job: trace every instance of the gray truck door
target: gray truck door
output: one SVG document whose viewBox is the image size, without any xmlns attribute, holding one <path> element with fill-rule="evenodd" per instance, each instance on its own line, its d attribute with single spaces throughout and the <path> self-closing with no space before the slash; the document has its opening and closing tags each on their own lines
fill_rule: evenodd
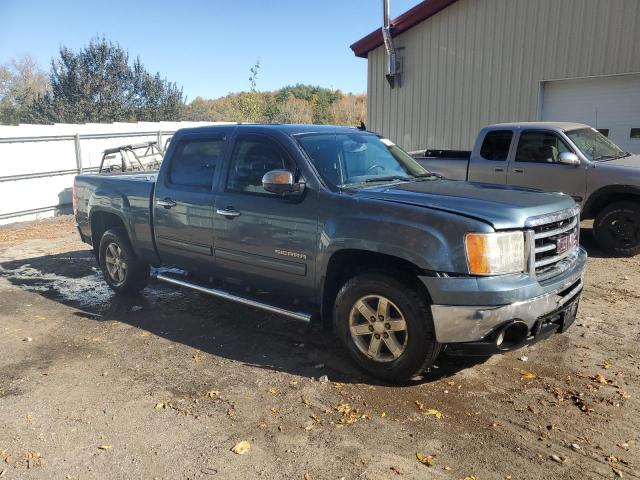
<svg viewBox="0 0 640 480">
<path fill-rule="evenodd" d="M 582 203 L 586 185 L 586 171 L 584 165 L 575 166 L 558 163 L 559 153 L 573 151 L 568 145 L 556 132 L 540 130 L 523 130 L 519 135 L 516 152 L 509 164 L 507 179 L 508 184 L 516 186 L 535 188 L 550 192 L 562 192 L 572 196 L 578 203 Z"/>
<path fill-rule="evenodd" d="M 262 134 L 243 134 L 236 137 L 228 163 L 226 176 L 216 197 L 214 222 L 216 269 L 229 281 L 235 280 L 267 290 L 288 294 L 312 290 L 315 272 L 315 250 L 317 230 L 317 195 L 308 189 L 301 198 L 293 199 L 279 196 L 265 191 L 262 186 L 262 178 L 267 171 L 279 169 L 297 170 L 294 161 L 280 144 L 270 137 Z"/>
<path fill-rule="evenodd" d="M 507 164 L 514 134 L 512 130 L 504 129 L 506 130 L 491 130 L 486 133 L 483 138 L 479 138 L 473 151 L 469 162 L 468 181 L 500 184 L 504 184 L 507 180 Z"/>
<path fill-rule="evenodd" d="M 214 197 L 212 189 L 214 178 L 222 165 L 227 141 L 224 135 L 206 136 L 198 135 L 185 135 L 173 141 L 166 159 L 169 163 L 164 165 L 157 181 L 154 199 L 154 216 L 153 220 L 156 244 L 162 263 L 166 265 L 175 265 L 193 272 L 206 273 L 211 270 L 213 263 L 213 219 Z"/>
</svg>

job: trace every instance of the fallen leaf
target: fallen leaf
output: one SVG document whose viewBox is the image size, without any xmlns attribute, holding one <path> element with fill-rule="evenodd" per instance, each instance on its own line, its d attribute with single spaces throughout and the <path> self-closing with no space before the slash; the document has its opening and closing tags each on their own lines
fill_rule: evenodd
<svg viewBox="0 0 640 480">
<path fill-rule="evenodd" d="M 308 473 L 306 472 L 305 472 L 303 477 L 304 479 L 305 480 L 310 480 L 310 477 Z"/>
<path fill-rule="evenodd" d="M 624 476 L 622 471 L 616 468 L 612 467 L 611 467 L 616 476 L 622 478 Z"/>
<path fill-rule="evenodd" d="M 433 455 L 426 455 L 422 452 L 417 450 L 416 455 L 416 459 L 417 457 L 418 461 L 425 465 L 429 466 L 429 467 L 433 465 L 434 457 Z"/>
<path fill-rule="evenodd" d="M 203 355 L 199 352 L 198 352 L 192 356 L 192 358 L 194 361 L 195 362 L 199 362 L 203 360 L 204 359 L 204 355 Z"/>
<path fill-rule="evenodd" d="M 380 411 L 380 417 L 384 417 L 382 418 L 386 417 L 386 412 L 382 411 L 381 413 Z"/>
<path fill-rule="evenodd" d="M 140 333 L 141 338 L 142 337 L 146 337 L 150 336 L 150 332 L 144 331 Z"/>
<path fill-rule="evenodd" d="M 537 377 L 536 374 L 529 372 L 525 370 L 520 370 L 521 376 L 522 374 L 522 379 L 534 379 Z"/>
<path fill-rule="evenodd" d="M 211 398 L 219 396 L 220 392 L 217 390 L 209 390 L 206 395 Z"/>
<path fill-rule="evenodd" d="M 424 405 L 423 403 L 417 400 L 415 400 L 415 403 L 418 409 L 422 410 L 423 409 Z"/>
<path fill-rule="evenodd" d="M 237 454 L 239 455 L 243 455 L 249 452 L 251 447 L 248 441 L 241 441 L 237 443 L 231 448 L 232 452 Z"/>
<path fill-rule="evenodd" d="M 112 446 L 110 445 L 100 445 L 98 448 L 102 450 L 107 450 L 112 449 Z"/>
<path fill-rule="evenodd" d="M 612 383 L 612 382 L 608 380 L 600 373 L 598 373 L 598 374 L 591 378 L 595 381 L 602 384 L 608 384 Z"/>
<path fill-rule="evenodd" d="M 157 409 L 165 409 L 167 407 L 166 403 L 162 402 L 157 402 L 154 408 Z"/>
<path fill-rule="evenodd" d="M 557 455 L 554 454 L 549 457 L 554 461 L 558 463 L 562 463 L 565 461 Z"/>
<path fill-rule="evenodd" d="M 433 409 L 425 409 L 423 413 L 426 415 L 434 416 L 439 419 L 443 418 L 443 414 L 439 410 Z"/>
<path fill-rule="evenodd" d="M 278 390 L 275 388 L 271 388 L 270 387 L 269 392 L 272 396 L 277 396 L 278 394 Z"/>
</svg>

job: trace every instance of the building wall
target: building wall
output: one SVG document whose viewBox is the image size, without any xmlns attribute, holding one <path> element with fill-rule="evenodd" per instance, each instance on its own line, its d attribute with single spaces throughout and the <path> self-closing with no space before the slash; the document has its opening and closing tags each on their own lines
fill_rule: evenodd
<svg viewBox="0 0 640 480">
<path fill-rule="evenodd" d="M 384 47 L 380 47 L 368 53 L 368 128 L 390 138 L 408 151 L 426 148 L 453 149 L 470 149 L 479 128 L 490 123 L 537 120 L 540 81 L 635 72 L 640 72 L 640 0 L 460 0 L 393 39 L 405 60 L 401 88 L 390 89 L 385 77 L 386 57 Z"/>
</svg>

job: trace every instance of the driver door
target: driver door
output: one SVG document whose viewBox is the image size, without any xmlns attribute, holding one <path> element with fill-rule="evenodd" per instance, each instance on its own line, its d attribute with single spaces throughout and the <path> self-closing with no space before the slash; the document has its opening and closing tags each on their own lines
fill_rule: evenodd
<svg viewBox="0 0 640 480">
<path fill-rule="evenodd" d="M 280 196 L 265 191 L 262 186 L 262 178 L 269 170 L 286 169 L 295 173 L 297 169 L 294 161 L 275 139 L 263 134 L 242 134 L 235 139 L 221 191 L 217 195 L 214 215 L 215 249 L 216 269 L 220 269 L 223 276 L 229 280 L 238 280 L 245 284 L 253 285 L 263 290 L 284 291 L 288 294 L 312 289 L 315 270 L 315 250 L 317 231 L 317 195 L 308 188 L 301 197 L 292 198 Z"/>
</svg>

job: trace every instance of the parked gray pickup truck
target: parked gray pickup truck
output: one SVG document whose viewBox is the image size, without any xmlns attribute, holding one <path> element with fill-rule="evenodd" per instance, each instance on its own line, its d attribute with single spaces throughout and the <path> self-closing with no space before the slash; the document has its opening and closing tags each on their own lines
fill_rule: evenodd
<svg viewBox="0 0 640 480">
<path fill-rule="evenodd" d="M 354 361 L 368 373 L 392 381 L 405 381 L 431 366 L 444 345 L 456 352 L 489 354 L 508 350 L 566 329 L 575 320 L 587 254 L 578 244 L 579 211 L 568 195 L 538 193 L 510 187 L 445 180 L 428 172 L 396 145 L 371 133 L 345 127 L 286 125 L 224 125 L 181 130 L 175 134 L 157 175 L 80 175 L 75 179 L 74 198 L 77 222 L 82 240 L 92 245 L 107 282 L 117 293 L 134 294 L 146 287 L 151 267 L 175 266 L 186 274 L 164 269 L 153 270 L 158 280 L 302 320 L 331 324 Z"/>
<path fill-rule="evenodd" d="M 640 253 L 640 155 L 633 155 L 623 151 L 598 131 L 584 124 L 534 122 L 494 125 L 481 129 L 472 152 L 427 150 L 418 160 L 429 171 L 441 174 L 447 178 L 519 186 L 539 189 L 550 192 L 559 191 L 570 195 L 582 206 L 582 219 L 594 219 L 594 236 L 600 247 L 607 253 L 623 256 L 630 256 Z"/>
</svg>

